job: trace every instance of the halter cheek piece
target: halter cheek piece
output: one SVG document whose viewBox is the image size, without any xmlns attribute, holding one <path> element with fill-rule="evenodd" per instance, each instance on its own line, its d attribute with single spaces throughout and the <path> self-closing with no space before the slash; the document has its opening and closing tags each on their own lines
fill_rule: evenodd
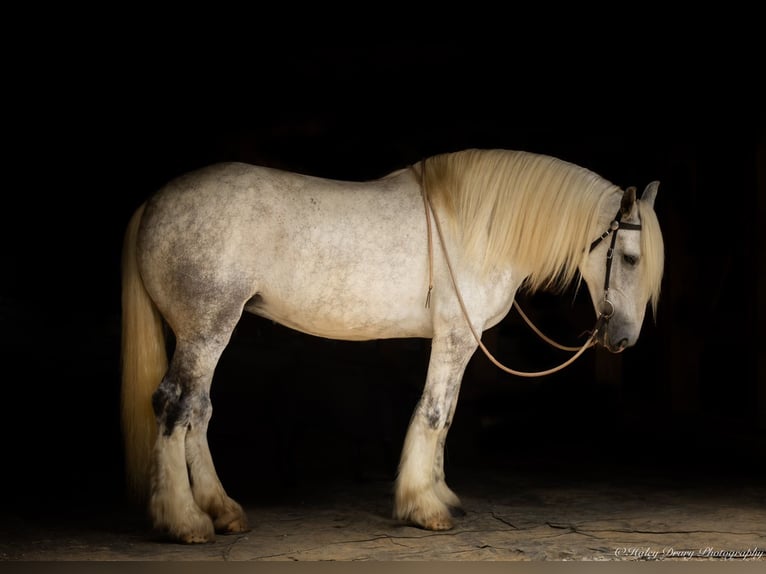
<svg viewBox="0 0 766 574">
<path fill-rule="evenodd" d="M 629 230 L 641 230 L 641 224 L 634 224 L 621 221 L 623 214 L 622 207 L 617 213 L 614 219 L 607 230 L 591 243 L 589 252 L 592 252 L 607 236 L 612 235 L 610 245 L 607 251 L 607 258 L 605 271 L 604 292 L 604 298 L 600 306 L 598 323 L 599 327 L 604 321 L 608 321 L 614 312 L 614 306 L 608 297 L 612 262 L 614 249 L 616 242 L 617 234 L 620 229 Z"/>
</svg>

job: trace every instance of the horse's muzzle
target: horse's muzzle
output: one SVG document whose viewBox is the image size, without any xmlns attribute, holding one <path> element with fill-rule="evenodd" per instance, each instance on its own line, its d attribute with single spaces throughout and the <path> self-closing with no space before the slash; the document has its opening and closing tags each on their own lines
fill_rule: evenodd
<svg viewBox="0 0 766 574">
<path fill-rule="evenodd" d="M 605 346 L 610 352 L 617 354 L 623 352 L 628 346 L 628 338 L 623 338 L 618 341 L 616 345 L 611 345 L 607 342 Z"/>
<path fill-rule="evenodd" d="M 609 351 L 616 354 L 623 352 L 629 345 L 629 339 L 626 337 L 621 338 L 615 343 L 611 342 L 608 335 L 608 328 L 610 315 L 601 314 L 596 322 L 594 342 Z"/>
</svg>

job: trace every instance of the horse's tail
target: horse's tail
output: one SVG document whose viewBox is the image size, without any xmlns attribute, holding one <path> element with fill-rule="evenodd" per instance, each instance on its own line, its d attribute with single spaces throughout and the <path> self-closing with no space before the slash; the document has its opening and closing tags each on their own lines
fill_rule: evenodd
<svg viewBox="0 0 766 574">
<path fill-rule="evenodd" d="M 121 354 L 122 381 L 121 392 L 121 412 L 125 457 L 126 485 L 130 499 L 137 503 L 145 503 L 149 498 L 151 461 L 156 435 L 156 424 L 152 404 L 152 395 L 167 370 L 168 363 L 162 319 L 158 310 L 148 295 L 138 270 L 136 248 L 138 230 L 145 205 L 141 205 L 134 214 L 127 227 L 124 239 L 122 258 L 122 331 Z"/>
</svg>

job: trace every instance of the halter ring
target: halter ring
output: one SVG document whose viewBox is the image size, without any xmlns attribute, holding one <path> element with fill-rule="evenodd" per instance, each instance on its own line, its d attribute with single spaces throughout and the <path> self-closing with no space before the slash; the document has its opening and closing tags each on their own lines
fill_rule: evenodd
<svg viewBox="0 0 766 574">
<path fill-rule="evenodd" d="M 600 315 L 606 319 L 609 319 L 614 313 L 614 307 L 613 303 L 609 300 L 605 293 L 605 296 L 602 302 L 600 311 Z"/>
</svg>

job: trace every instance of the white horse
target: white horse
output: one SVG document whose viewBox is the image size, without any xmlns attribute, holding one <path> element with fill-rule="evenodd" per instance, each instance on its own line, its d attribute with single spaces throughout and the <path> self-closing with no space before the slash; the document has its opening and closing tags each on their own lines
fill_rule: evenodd
<svg viewBox="0 0 766 574">
<path fill-rule="evenodd" d="M 214 540 L 214 534 L 247 531 L 247 514 L 225 491 L 215 470 L 206 435 L 212 409 L 209 395 L 214 369 L 244 310 L 319 337 L 357 341 L 408 337 L 431 338 L 432 346 L 425 385 L 405 438 L 395 486 L 394 518 L 430 530 L 450 529 L 461 500 L 445 483 L 443 452 L 465 368 L 480 342 L 480 334 L 505 318 L 519 289 L 560 291 L 580 278 L 587 284 L 599 321 L 594 340 L 616 353 L 636 343 L 648 303 L 656 310 L 663 270 L 663 241 L 653 206 L 658 184 L 653 181 L 637 201 L 634 187 L 624 191 L 589 170 L 549 156 L 509 150 L 469 150 L 435 156 L 371 182 L 336 181 L 240 163 L 219 163 L 176 178 L 138 208 L 127 227 L 123 256 L 122 416 L 129 487 L 134 496 L 147 502 L 154 527 L 181 542 L 196 543 Z M 168 365 L 163 328 L 172 329 L 176 343 Z"/>
</svg>

